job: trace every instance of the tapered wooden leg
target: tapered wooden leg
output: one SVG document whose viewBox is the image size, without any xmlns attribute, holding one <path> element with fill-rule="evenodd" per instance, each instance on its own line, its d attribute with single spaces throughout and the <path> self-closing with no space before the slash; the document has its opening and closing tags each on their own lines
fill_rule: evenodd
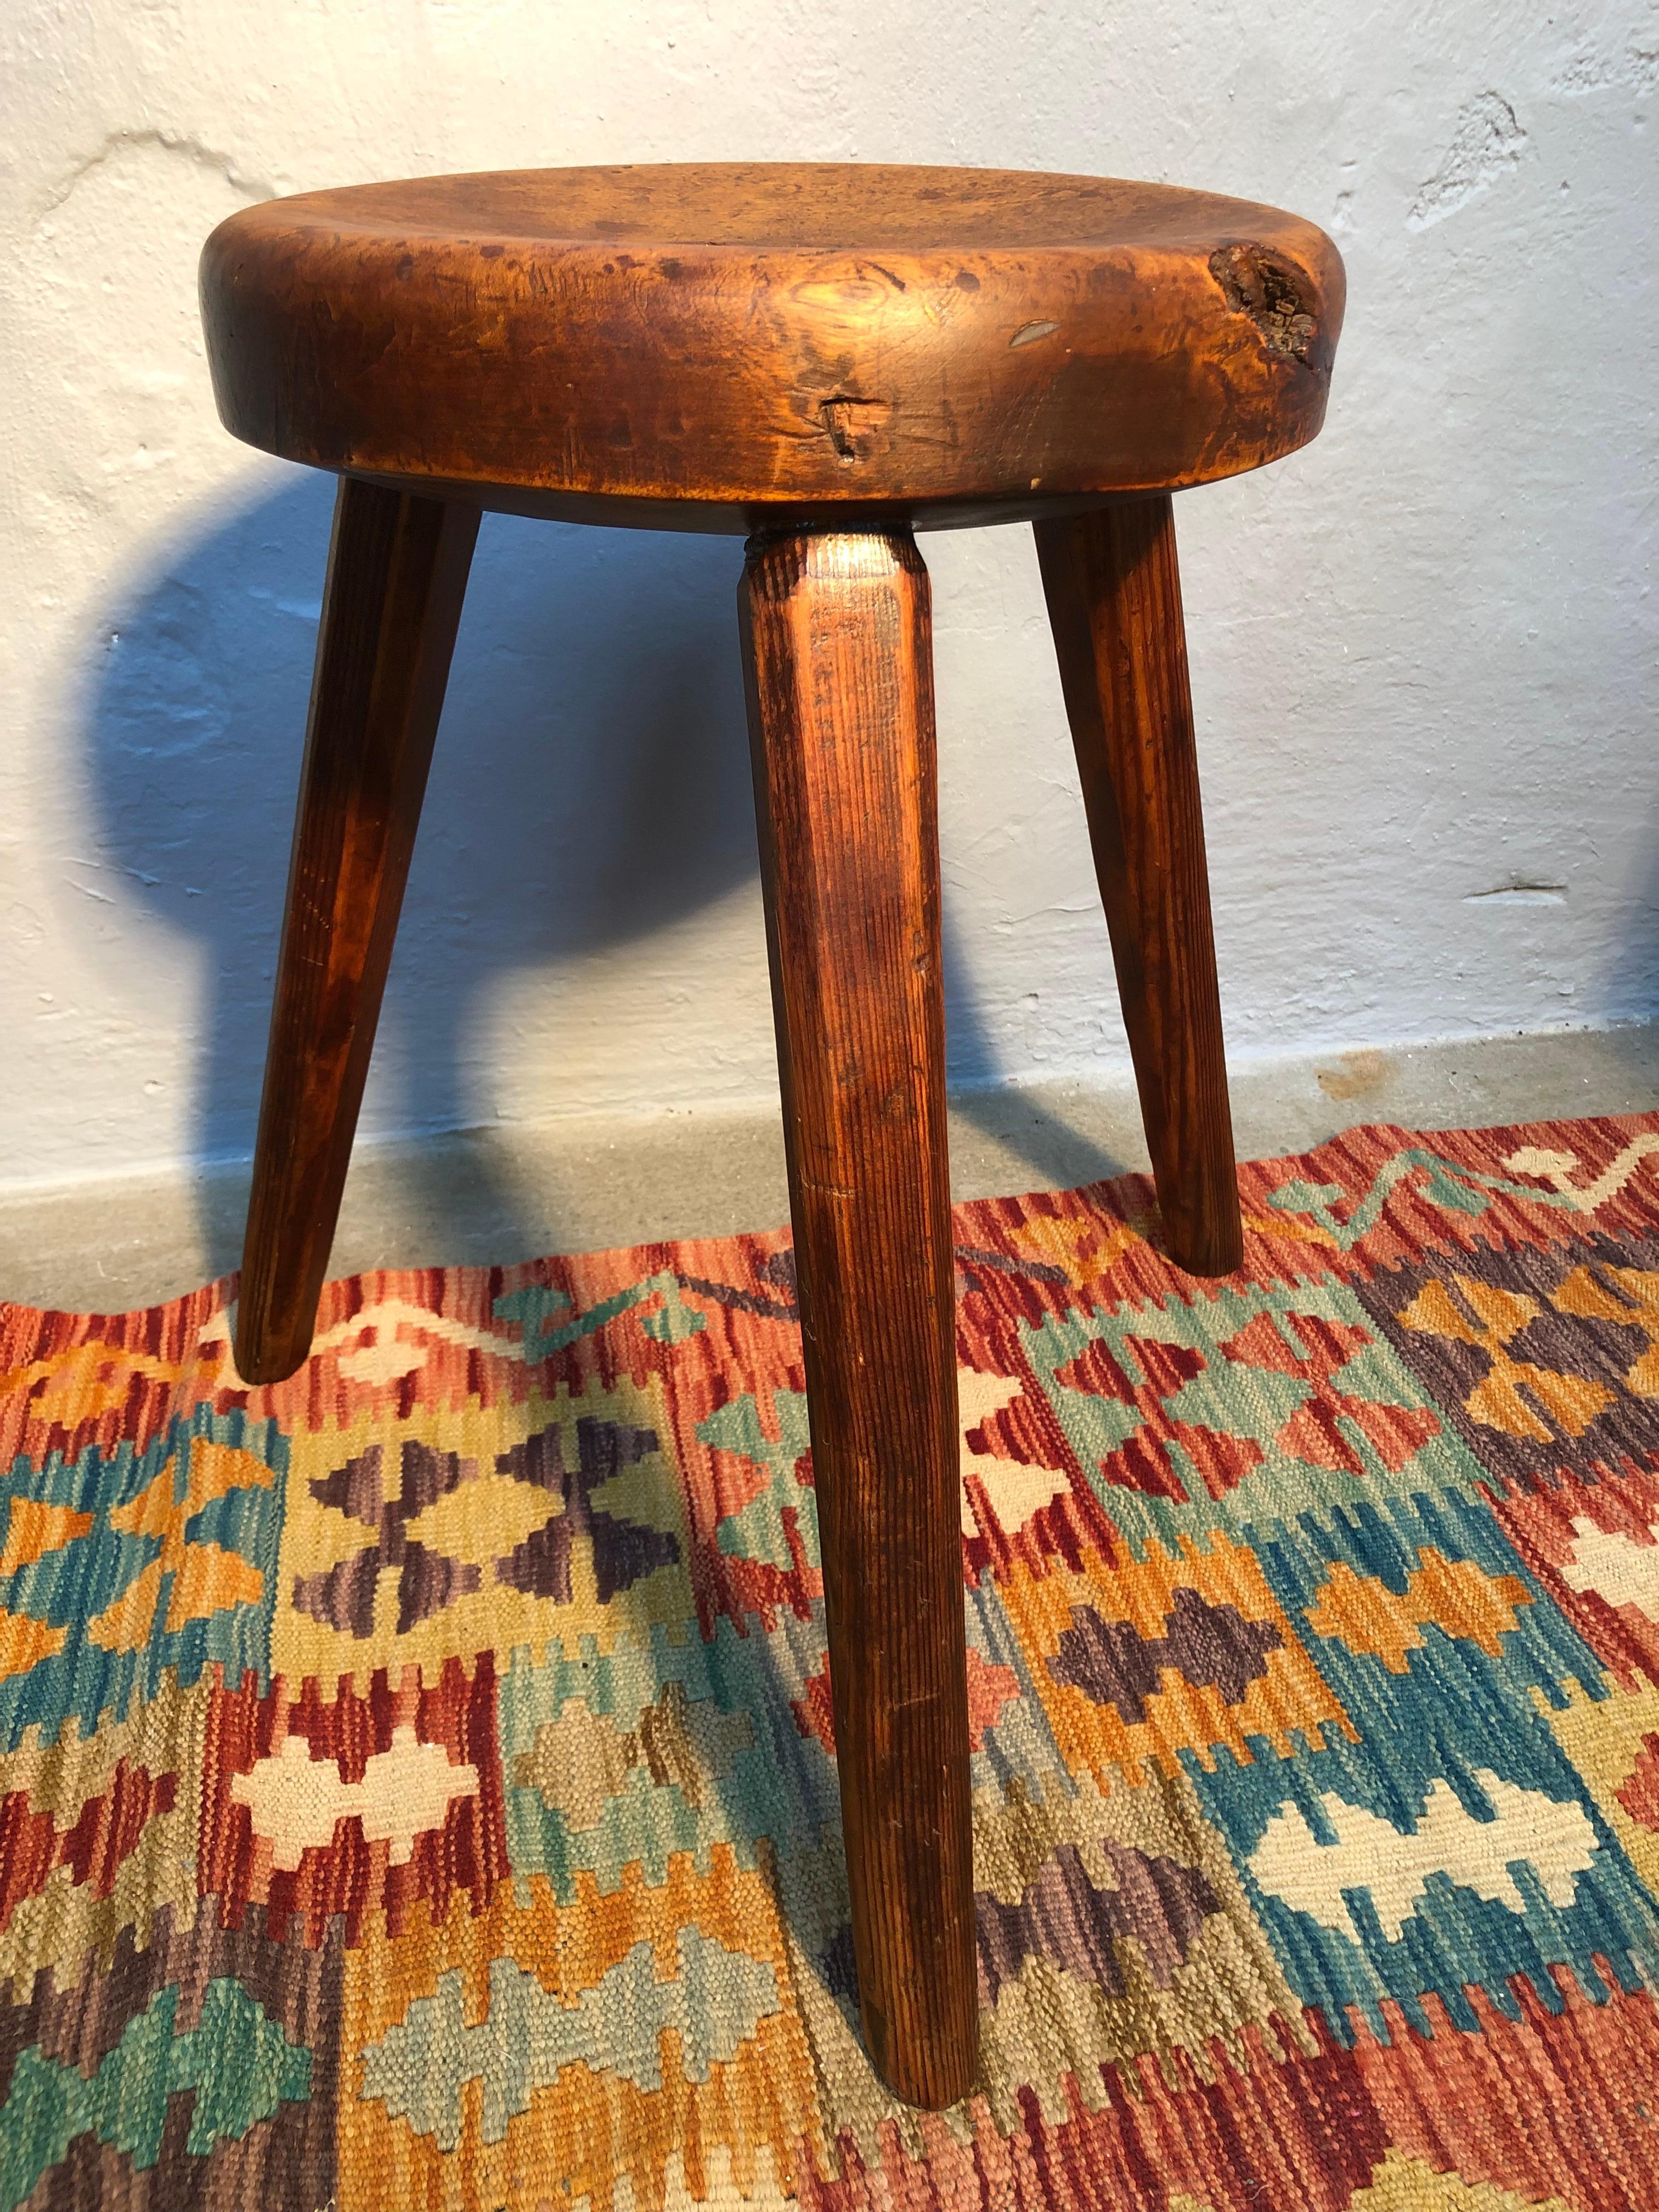
<svg viewBox="0 0 1659 2212">
<path fill-rule="evenodd" d="M 309 1350 L 398 917 L 479 519 L 477 510 L 342 478 L 334 520 L 257 1143 L 235 1332 L 236 1366 L 247 1383 L 276 1382 L 296 1370 Z"/>
<path fill-rule="evenodd" d="M 1169 1253 L 1188 1273 L 1212 1277 L 1241 1265 L 1242 1239 L 1171 501 L 1163 495 L 1035 525 L 1038 552 Z"/>
<path fill-rule="evenodd" d="M 740 597 L 826 1600 L 833 1706 L 863 2027 L 875 2066 L 902 2099 L 936 2108 L 963 2095 L 975 2075 L 976 2014 L 951 1234 L 946 1145 L 930 616 L 927 571 L 908 533 L 785 536 L 751 544 Z"/>
</svg>

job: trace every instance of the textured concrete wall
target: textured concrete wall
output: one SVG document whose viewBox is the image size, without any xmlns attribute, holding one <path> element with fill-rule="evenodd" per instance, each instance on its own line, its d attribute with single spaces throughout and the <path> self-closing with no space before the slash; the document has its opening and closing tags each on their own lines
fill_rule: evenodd
<svg viewBox="0 0 1659 2212">
<path fill-rule="evenodd" d="M 1348 258 L 1351 307 L 1325 437 L 1277 470 L 1183 498 L 1180 515 L 1229 1038 L 1241 1052 L 1595 1024 L 1654 1012 L 1659 975 L 1659 750 L 1655 745 L 1654 143 L 1659 19 L 1651 7 L 1493 3 L 1333 9 L 1323 0 L 1049 0 L 1042 7 L 921 0 L 830 9 L 795 0 L 294 0 L 256 9 L 214 0 L 12 0 L 0 18 L 0 387 L 5 396 L 0 650 L 5 803 L 0 810 L 0 1183 L 245 1151 L 250 1144 L 329 509 L 330 486 L 234 447 L 215 423 L 195 322 L 194 258 L 222 215 L 268 194 L 414 170 L 613 159 L 811 156 L 1021 164 L 1175 179 L 1285 204 L 1329 227 Z M 365 1120 L 379 1131 L 757 1096 L 774 1080 L 732 610 L 738 546 L 489 520 L 483 532 Z M 929 538 L 936 600 L 953 1060 L 967 1078 L 1118 1066 L 1124 1050 L 1027 532 Z"/>
</svg>

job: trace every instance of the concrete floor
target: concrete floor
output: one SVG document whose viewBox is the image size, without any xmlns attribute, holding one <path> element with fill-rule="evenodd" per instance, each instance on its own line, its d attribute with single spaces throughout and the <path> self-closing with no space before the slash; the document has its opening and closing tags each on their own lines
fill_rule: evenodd
<svg viewBox="0 0 1659 2212">
<path fill-rule="evenodd" d="M 784 1160 L 775 1108 L 762 1105 L 735 1113 L 672 1112 L 633 1120 L 564 1121 L 360 1148 L 349 1179 L 330 1272 L 340 1276 L 373 1267 L 513 1261 L 546 1254 L 774 1226 L 787 1217 Z M 1659 1108 L 1659 1024 L 1236 1063 L 1231 1075 L 1237 1150 L 1241 1159 L 1299 1152 L 1362 1121 L 1430 1129 L 1638 1112 Z M 139 1176 L 0 1194 L 0 1298 L 30 1305 L 109 1312 L 170 1298 L 236 1267 L 247 1187 L 247 1164 L 230 1162 L 194 1174 Z M 1054 1082 L 966 1091 L 951 1100 L 952 1186 L 963 1199 L 1084 1183 L 1147 1165 L 1136 1099 L 1128 1079 L 1106 1083 Z"/>
</svg>

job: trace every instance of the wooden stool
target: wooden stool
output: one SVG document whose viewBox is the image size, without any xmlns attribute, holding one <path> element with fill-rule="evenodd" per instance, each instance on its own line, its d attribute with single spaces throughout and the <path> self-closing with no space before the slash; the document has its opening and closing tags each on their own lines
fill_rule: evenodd
<svg viewBox="0 0 1659 2212">
<path fill-rule="evenodd" d="M 219 412 L 231 432 L 265 451 L 340 473 L 247 1227 L 235 1356 L 251 1384 L 289 1376 L 309 1348 L 481 510 L 750 536 L 739 598 L 823 1553 L 836 1740 L 864 2033 L 877 2067 L 902 2098 L 938 2107 L 969 2089 L 975 2064 L 975 1973 L 928 580 L 915 529 L 1032 520 L 1170 1257 L 1197 1275 L 1233 1270 L 1241 1241 L 1170 492 L 1258 466 L 1311 440 L 1321 425 L 1344 296 L 1340 259 L 1320 229 L 1280 211 L 1197 192 L 1080 177 L 914 167 L 789 166 L 592 168 L 429 179 L 302 196 L 241 211 L 214 232 L 202 260 L 202 308 Z"/>
</svg>

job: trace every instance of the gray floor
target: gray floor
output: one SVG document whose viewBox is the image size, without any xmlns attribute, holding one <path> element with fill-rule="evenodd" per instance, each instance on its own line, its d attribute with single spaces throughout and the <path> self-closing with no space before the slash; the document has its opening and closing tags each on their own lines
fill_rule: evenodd
<svg viewBox="0 0 1659 2212">
<path fill-rule="evenodd" d="M 784 1164 L 775 1109 L 763 1106 L 737 1114 L 677 1113 L 601 1122 L 568 1121 L 359 1149 L 348 1184 L 331 1271 L 340 1276 L 369 1267 L 512 1261 L 550 1253 L 774 1226 L 787 1216 Z M 1659 1025 L 1240 1063 L 1231 1072 L 1237 1152 L 1243 1159 L 1298 1152 L 1361 1121 L 1434 1128 L 1643 1111 L 1659 1107 Z M 25 1304 L 110 1312 L 173 1297 L 237 1265 L 248 1169 L 235 1162 L 185 1176 L 137 1177 L 0 1194 L 0 1297 Z M 1068 1187 L 1147 1164 L 1132 1085 L 1114 1084 L 1052 1083 L 968 1092 L 953 1098 L 951 1128 L 953 1183 L 960 1198 Z"/>
</svg>

